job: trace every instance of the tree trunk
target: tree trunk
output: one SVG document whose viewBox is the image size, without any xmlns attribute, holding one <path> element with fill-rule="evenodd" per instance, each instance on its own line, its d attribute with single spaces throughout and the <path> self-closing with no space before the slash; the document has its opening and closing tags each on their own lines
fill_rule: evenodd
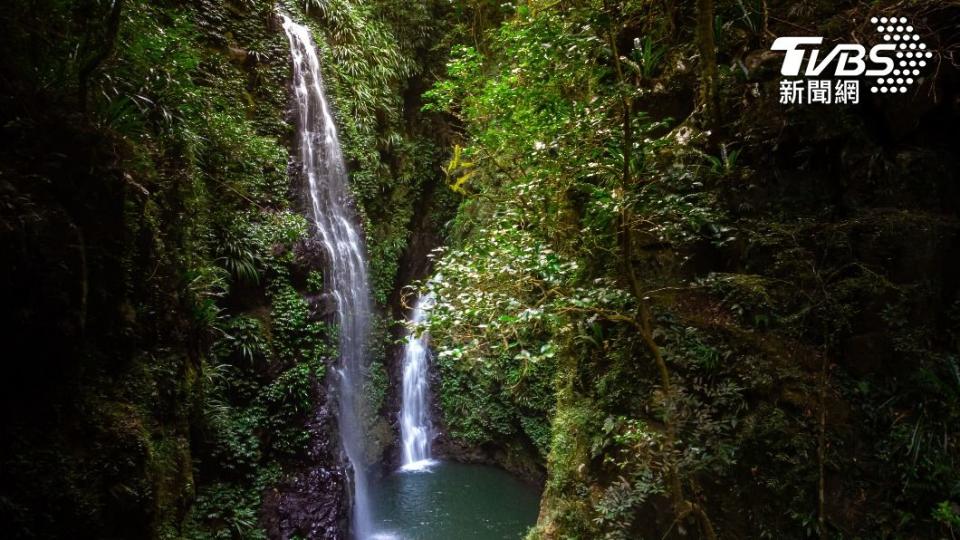
<svg viewBox="0 0 960 540">
<path fill-rule="evenodd" d="M 719 121 L 718 72 L 716 49 L 714 19 L 714 0 L 697 0 L 697 35 L 696 40 L 701 59 L 700 107 L 702 111 L 704 128 L 715 129 Z"/>
</svg>

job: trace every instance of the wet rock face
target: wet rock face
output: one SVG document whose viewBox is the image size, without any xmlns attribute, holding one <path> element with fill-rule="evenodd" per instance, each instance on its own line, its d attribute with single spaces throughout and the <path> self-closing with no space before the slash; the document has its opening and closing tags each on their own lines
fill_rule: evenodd
<svg viewBox="0 0 960 540">
<path fill-rule="evenodd" d="M 294 248 L 294 271 L 305 275 L 312 270 L 327 268 L 329 263 L 327 253 L 321 240 L 314 238 L 308 238 L 298 243 Z"/>
<path fill-rule="evenodd" d="M 262 521 L 270 539 L 286 539 L 297 537 L 309 540 L 338 540 L 347 538 L 349 501 L 346 473 L 339 457 L 340 453 L 333 427 L 334 422 L 328 405 L 319 408 L 307 426 L 311 439 L 307 457 L 304 467 L 278 486 L 269 489 L 264 495 L 264 503 L 262 509 Z"/>
<path fill-rule="evenodd" d="M 309 306 L 311 320 L 328 320 L 335 316 L 337 307 L 336 300 L 332 294 L 326 293 L 309 296 L 307 299 Z"/>
</svg>

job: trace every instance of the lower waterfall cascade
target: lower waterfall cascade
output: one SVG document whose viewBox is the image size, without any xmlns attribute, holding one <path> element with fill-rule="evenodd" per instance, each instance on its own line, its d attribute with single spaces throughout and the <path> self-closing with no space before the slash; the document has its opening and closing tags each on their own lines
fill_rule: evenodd
<svg viewBox="0 0 960 540">
<path fill-rule="evenodd" d="M 433 430 L 430 418 L 429 391 L 429 336 L 427 332 L 415 327 L 407 337 L 403 352 L 402 375 L 402 404 L 400 414 L 402 469 L 407 471 L 422 470 L 435 463 L 431 458 L 431 442 Z M 414 325 L 423 325 L 434 302 L 433 295 L 426 294 L 418 299 L 412 311 L 410 322 Z M 415 334 L 419 329 L 420 335 Z"/>
</svg>

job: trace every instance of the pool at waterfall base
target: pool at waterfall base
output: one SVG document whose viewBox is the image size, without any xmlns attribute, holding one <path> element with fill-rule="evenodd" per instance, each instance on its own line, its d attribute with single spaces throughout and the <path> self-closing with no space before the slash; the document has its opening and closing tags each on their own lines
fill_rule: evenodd
<svg viewBox="0 0 960 540">
<path fill-rule="evenodd" d="M 540 495 L 536 488 L 500 469 L 491 466 L 436 461 L 413 470 L 399 470 L 373 483 L 370 495 L 373 509 L 373 540 L 480 540 L 521 539 L 536 522 Z"/>
</svg>

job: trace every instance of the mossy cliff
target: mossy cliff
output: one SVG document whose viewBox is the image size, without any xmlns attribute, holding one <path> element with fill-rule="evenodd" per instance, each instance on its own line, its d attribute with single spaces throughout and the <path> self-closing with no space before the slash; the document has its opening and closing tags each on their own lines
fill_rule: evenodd
<svg viewBox="0 0 960 540">
<path fill-rule="evenodd" d="M 335 330 L 323 296 L 320 259 L 301 211 L 303 192 L 293 172 L 289 118 L 290 52 L 276 12 L 282 9 L 312 26 L 321 50 L 370 252 L 377 300 L 383 315 L 422 193 L 440 173 L 428 118 L 418 112 L 415 87 L 428 84 L 434 36 L 420 18 L 439 18 L 430 2 L 405 10 L 389 2 L 154 2 L 14 2 L 2 18 L 3 83 L 0 233 L 5 252 L 3 325 L 10 337 L 5 356 L 0 513 L 5 533 L 14 538 L 180 538 L 289 536 L 340 537 L 346 504 L 336 433 L 326 402 L 325 372 L 335 357 Z M 369 423 L 381 436 L 370 448 L 374 462 L 392 438 L 380 413 L 386 392 L 384 359 L 387 319 L 381 316 L 378 355 L 372 363 Z"/>
<path fill-rule="evenodd" d="M 449 186 L 463 196 L 446 249 L 439 256 L 432 286 L 440 299 L 430 327 L 440 374 L 438 398 L 448 435 L 473 445 L 537 449 L 547 477 L 539 522 L 529 538 L 947 538 L 958 526 L 958 304 L 957 135 L 958 72 L 945 57 L 926 70 L 909 95 L 874 96 L 865 85 L 857 105 L 787 105 L 780 103 L 780 55 L 768 50 L 775 36 L 823 35 L 828 42 L 873 44 L 870 17 L 907 16 L 930 47 L 947 56 L 956 46 L 957 5 L 934 2 L 892 3 L 768 2 L 527 2 L 469 27 L 461 46 L 454 47 L 447 78 L 429 91 L 430 107 L 447 112 L 464 126 L 446 169 Z"/>
</svg>

